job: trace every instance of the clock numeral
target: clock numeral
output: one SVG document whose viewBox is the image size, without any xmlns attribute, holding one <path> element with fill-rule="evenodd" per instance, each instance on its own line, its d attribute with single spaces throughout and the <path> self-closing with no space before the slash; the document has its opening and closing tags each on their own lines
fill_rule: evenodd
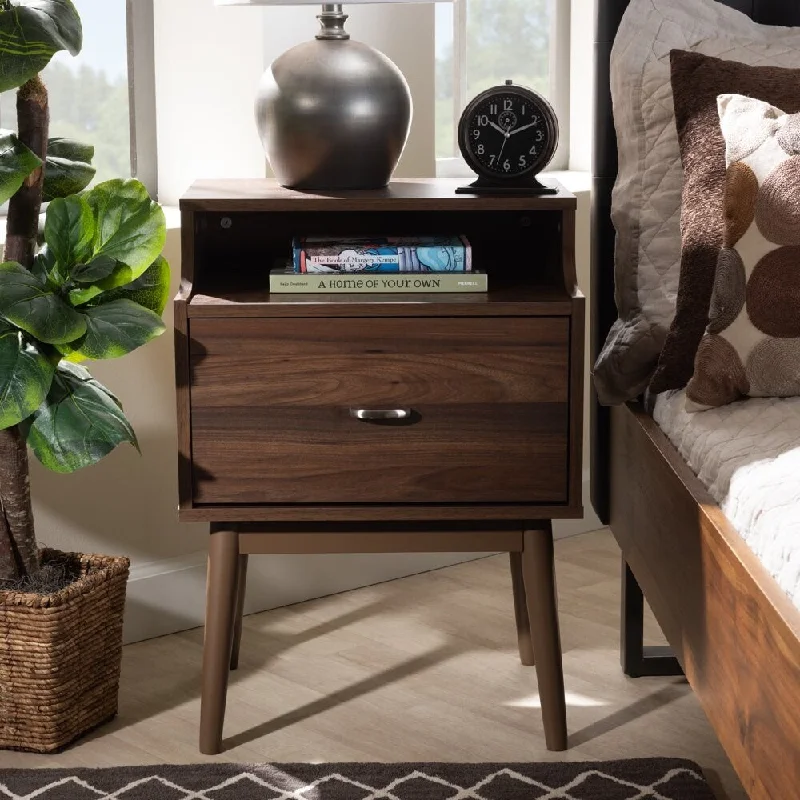
<svg viewBox="0 0 800 800">
<path fill-rule="evenodd" d="M 483 155 L 485 153 L 485 149 L 483 144 L 479 144 L 477 147 L 477 151 L 479 155 Z"/>
<path fill-rule="evenodd" d="M 503 169 L 508 173 L 511 169 L 511 163 L 509 159 L 506 159 L 503 164 Z"/>
<path fill-rule="evenodd" d="M 519 158 L 519 167 L 521 168 L 525 168 L 528 166 L 526 156 L 522 154 Z"/>
<path fill-rule="evenodd" d="M 510 99 L 505 99 L 504 102 L 504 110 L 507 111 L 511 111 L 513 108 L 513 101 Z"/>
<path fill-rule="evenodd" d="M 496 103 L 494 103 L 490 105 L 490 112 L 492 115 L 496 115 L 499 113 L 498 106 Z"/>
<path fill-rule="evenodd" d="M 476 141 L 477 140 L 480 138 L 480 131 L 477 129 L 473 129 L 473 137 Z"/>
<path fill-rule="evenodd" d="M 522 107 L 521 114 L 523 117 L 526 116 L 526 111 L 527 107 L 526 104 L 523 104 Z"/>
<path fill-rule="evenodd" d="M 478 125 L 482 127 L 484 127 L 488 126 L 489 122 L 489 120 L 488 115 L 484 114 L 478 116 Z"/>
<path fill-rule="evenodd" d="M 535 125 L 539 123 L 539 119 L 540 119 L 538 115 L 534 114 L 532 117 L 532 123 Z"/>
<path fill-rule="evenodd" d="M 545 135 L 543 131 L 542 130 L 538 130 L 537 132 L 536 141 L 540 143 L 542 142 L 545 137 Z"/>
<path fill-rule="evenodd" d="M 493 154 L 491 155 L 490 156 L 490 166 L 493 166 L 495 162 L 497 159 L 497 155 Z"/>
<path fill-rule="evenodd" d="M 538 151 L 537 152 L 537 148 L 534 144 L 534 146 L 532 146 L 529 152 L 530 155 L 535 156 L 537 155 Z"/>
</svg>

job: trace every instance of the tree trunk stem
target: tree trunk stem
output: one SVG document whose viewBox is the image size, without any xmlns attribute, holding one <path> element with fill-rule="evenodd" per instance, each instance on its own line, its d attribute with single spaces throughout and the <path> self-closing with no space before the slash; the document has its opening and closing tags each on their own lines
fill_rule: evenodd
<svg viewBox="0 0 800 800">
<path fill-rule="evenodd" d="M 19 426 L 0 431 L 0 580 L 12 580 L 34 574 L 39 568 L 39 556 L 35 533 L 30 491 L 29 467 L 27 445 Z M 47 90 L 38 75 L 22 86 L 17 93 L 18 138 L 41 159 L 43 165 L 30 175 L 9 202 L 4 260 L 15 261 L 28 268 L 32 266 L 36 251 L 49 130 L 49 111 Z"/>
<path fill-rule="evenodd" d="M 0 579 L 14 579 L 35 573 L 39 568 L 39 554 L 35 536 L 30 491 L 29 468 L 27 446 L 18 426 L 0 431 Z"/>
<path fill-rule="evenodd" d="M 4 261 L 15 261 L 30 269 L 35 256 L 44 177 L 44 163 L 46 158 L 49 133 L 49 111 L 47 90 L 38 75 L 22 86 L 17 94 L 18 138 L 42 160 L 43 166 L 34 171 L 25 181 L 9 202 L 5 254 Z"/>
</svg>

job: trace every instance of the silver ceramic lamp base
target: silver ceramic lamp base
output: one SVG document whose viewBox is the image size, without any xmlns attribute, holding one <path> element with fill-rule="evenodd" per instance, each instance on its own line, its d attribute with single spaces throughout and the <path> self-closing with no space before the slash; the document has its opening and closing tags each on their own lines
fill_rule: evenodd
<svg viewBox="0 0 800 800">
<path fill-rule="evenodd" d="M 292 48 L 275 60 L 262 78 L 256 102 L 256 121 L 268 160 L 278 181 L 287 188 L 329 190 L 382 188 L 388 183 L 406 144 L 412 118 L 412 100 L 408 85 L 400 70 L 388 57 L 366 44 L 350 40 L 343 27 L 346 17 L 339 6 L 325 6 L 320 17 L 322 30 L 316 39 Z"/>
</svg>

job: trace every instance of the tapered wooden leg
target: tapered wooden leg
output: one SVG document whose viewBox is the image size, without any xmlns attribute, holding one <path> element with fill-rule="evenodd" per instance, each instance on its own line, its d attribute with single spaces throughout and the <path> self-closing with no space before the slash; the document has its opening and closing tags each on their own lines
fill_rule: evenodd
<svg viewBox="0 0 800 800">
<path fill-rule="evenodd" d="M 230 669 L 234 670 L 238 669 L 240 648 L 242 635 L 244 606 L 246 590 L 246 585 L 248 562 L 249 556 L 241 553 L 238 557 L 237 584 L 237 602 L 235 612 L 233 640 L 230 664 Z"/>
<path fill-rule="evenodd" d="M 236 530 L 223 529 L 216 530 L 212 527 L 209 546 L 205 632 L 203 663 L 199 752 L 210 756 L 222 752 L 222 735 L 225 711 L 229 669 L 231 659 L 235 610 L 237 603 L 238 537 Z"/>
<path fill-rule="evenodd" d="M 534 656 L 524 583 L 522 571 L 522 554 L 518 552 L 509 552 L 515 615 L 520 658 L 523 665 L 528 666 L 534 666 Z"/>
<path fill-rule="evenodd" d="M 536 668 L 544 729 L 547 748 L 552 751 L 561 751 L 567 748 L 566 712 L 555 579 L 552 525 L 548 522 L 543 524 L 542 530 L 525 530 L 522 560 L 522 568 L 534 651 L 536 655 Z"/>
</svg>

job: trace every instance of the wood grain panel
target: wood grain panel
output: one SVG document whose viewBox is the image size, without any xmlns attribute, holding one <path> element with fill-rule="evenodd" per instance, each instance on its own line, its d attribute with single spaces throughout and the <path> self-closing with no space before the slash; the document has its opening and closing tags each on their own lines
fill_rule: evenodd
<svg viewBox="0 0 800 800">
<path fill-rule="evenodd" d="M 214 294 L 195 294 L 189 306 L 189 316 L 193 318 L 208 317 L 394 317 L 519 316 L 523 317 L 569 315 L 571 311 L 571 300 L 562 288 L 545 286 L 531 287 L 521 285 L 511 288 L 494 288 L 489 293 L 420 295 L 407 296 L 385 295 L 294 295 L 270 294 L 266 288 L 246 290 L 216 290 Z"/>
<path fill-rule="evenodd" d="M 581 507 L 583 503 L 583 434 L 584 412 L 584 387 L 585 299 L 578 289 L 573 300 L 573 312 L 571 320 L 570 389 L 569 482 L 569 496 L 571 505 Z"/>
<path fill-rule="evenodd" d="M 653 420 L 639 406 L 612 410 L 612 530 L 720 740 L 751 798 L 762 800 L 795 797 L 800 783 L 800 613 L 751 551 Z"/>
<path fill-rule="evenodd" d="M 191 407 L 190 402 L 190 386 L 191 380 L 189 336 L 188 305 L 191 297 L 194 272 L 194 214 L 190 211 L 182 211 L 181 218 L 182 276 L 179 291 L 173 303 L 174 319 L 174 349 L 175 361 L 178 462 L 178 500 L 180 508 L 190 508 L 192 503 Z"/>
<path fill-rule="evenodd" d="M 498 196 L 486 197 L 455 194 L 455 189 L 464 183 L 463 179 L 414 179 L 393 181 L 385 190 L 318 192 L 297 192 L 283 188 L 276 181 L 263 179 L 237 180 L 214 179 L 196 181 L 180 201 L 181 209 L 187 209 L 229 212 L 238 211 L 293 211 L 299 208 L 309 211 L 364 211 L 387 210 L 395 211 L 480 210 L 536 210 L 575 209 L 576 199 L 555 181 L 545 176 L 545 181 L 559 189 L 558 194 L 549 196 Z"/>
<path fill-rule="evenodd" d="M 495 524 L 499 521 L 515 522 L 522 525 L 531 520 L 579 519 L 583 516 L 582 509 L 566 504 L 442 504 L 437 505 L 412 503 L 390 505 L 389 504 L 363 504 L 315 505 L 304 504 L 286 505 L 230 505 L 211 504 L 179 509 L 179 519 L 183 522 L 270 522 L 293 523 L 306 525 L 353 522 L 370 523 L 380 530 L 388 523 L 459 521 L 466 522 L 484 521 L 488 524 Z"/>
<path fill-rule="evenodd" d="M 473 530 L 440 532 L 433 530 L 417 530 L 395 533 L 354 532 L 346 533 L 311 533 L 303 531 L 287 533 L 269 533 L 247 532 L 239 534 L 240 553 L 263 554 L 381 553 L 394 552 L 398 553 L 505 552 L 518 552 L 522 550 L 522 530 L 481 531 Z"/>
<path fill-rule="evenodd" d="M 508 503 L 567 502 L 569 414 L 569 320 L 563 317 L 525 320 L 342 320 L 310 321 L 302 326 L 274 320 L 197 320 L 191 322 L 194 500 L 198 503 Z M 350 408 L 413 408 L 415 424 L 400 426 L 373 425 L 351 418 Z"/>
<path fill-rule="evenodd" d="M 568 358 L 569 320 L 563 317 L 526 320 L 423 320 L 407 321 L 359 319 L 312 321 L 296 324 L 270 320 L 196 320 L 191 323 L 192 396 L 194 408 L 282 405 L 349 407 L 353 405 L 460 404 L 566 402 L 568 397 Z"/>
<path fill-rule="evenodd" d="M 421 421 L 408 427 L 378 426 L 351 419 L 346 408 L 273 406 L 236 414 L 229 407 L 193 409 L 194 499 L 200 503 L 512 502 L 557 502 L 566 500 L 568 405 L 544 404 L 414 405 Z"/>
</svg>

